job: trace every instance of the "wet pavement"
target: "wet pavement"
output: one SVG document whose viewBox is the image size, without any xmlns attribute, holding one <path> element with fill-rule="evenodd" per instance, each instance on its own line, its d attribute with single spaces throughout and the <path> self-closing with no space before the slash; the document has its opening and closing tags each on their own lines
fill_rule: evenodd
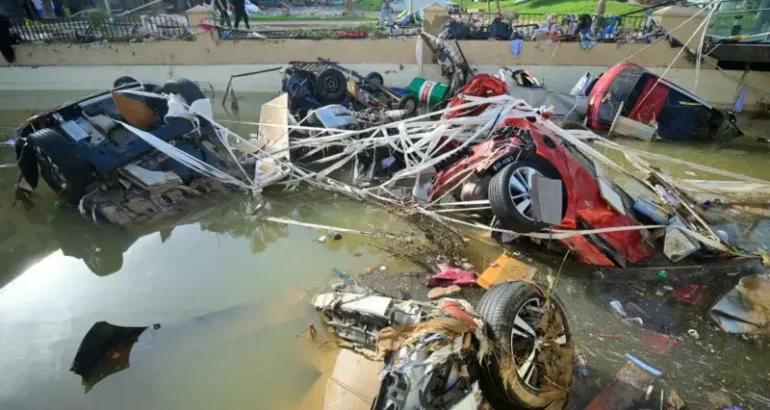
<svg viewBox="0 0 770 410">
<path fill-rule="evenodd" d="M 392 296 L 426 299 L 425 269 L 394 258 L 380 250 L 383 240 L 346 234 L 339 240 L 317 241 L 324 234 L 310 229 L 262 221 L 250 212 L 254 204 L 241 197 L 221 198 L 192 212 L 180 223 L 131 230 L 98 228 L 81 219 L 71 207 L 60 204 L 48 188 L 41 189 L 32 211 L 12 206 L 15 177 L 13 149 L 0 147 L 0 177 L 0 308 L 0 409 L 122 409 L 149 408 L 224 409 L 321 408 L 323 369 L 332 353 L 296 336 L 316 317 L 306 302 L 307 295 L 331 282 L 333 267 L 356 275 L 360 281 Z M 721 332 L 707 314 L 714 300 L 737 283 L 738 278 L 730 268 L 717 274 L 700 273 L 690 277 L 653 275 L 642 281 L 632 275 L 607 272 L 568 262 L 559 273 L 562 255 L 547 254 L 523 243 L 510 248 L 538 269 L 537 281 L 557 281 L 557 292 L 567 307 L 575 340 L 585 351 L 592 377 L 577 381 L 569 408 L 582 409 L 625 363 L 624 354 L 629 352 L 662 371 L 666 389 L 675 388 L 692 409 L 718 409 L 714 396 L 747 409 L 770 409 L 762 400 L 770 395 L 770 346 L 767 338 L 745 338 Z M 285 193 L 275 190 L 265 193 L 269 215 L 369 231 L 379 229 L 398 233 L 406 229 L 403 222 L 377 207 L 320 192 Z M 767 147 L 739 141 L 725 149 L 703 146 L 627 144 L 757 177 L 768 176 Z M 111 352 L 107 368 L 85 379 L 69 371 L 82 340 L 95 323 L 102 321 L 121 326 L 147 327 L 138 337 Z M 480 271 L 499 255 L 501 249 L 482 233 L 468 231 L 470 260 Z M 243 121 L 257 121 L 258 106 L 270 96 L 247 95 L 239 102 Z M 615 299 L 644 320 L 642 326 L 626 324 L 608 303 Z M 13 127 L 32 112 L 1 111 L 0 127 Z M 692 285 L 699 285 L 692 300 L 681 301 L 682 290 Z M 482 291 L 470 288 L 462 294 L 473 302 Z M 232 126 L 239 133 L 255 132 L 247 126 Z M 229 118 L 217 103 L 218 118 Z M 697 330 L 698 340 L 688 335 L 689 329 Z M 638 408 L 658 408 L 655 402 Z"/>
</svg>

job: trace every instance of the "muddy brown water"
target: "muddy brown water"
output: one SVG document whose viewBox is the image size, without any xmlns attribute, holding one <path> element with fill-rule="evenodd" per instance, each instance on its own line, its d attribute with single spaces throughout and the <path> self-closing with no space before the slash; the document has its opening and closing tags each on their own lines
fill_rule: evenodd
<svg viewBox="0 0 770 410">
<path fill-rule="evenodd" d="M 296 337 L 315 317 L 307 302 L 308 294 L 329 284 L 334 267 L 356 274 L 367 284 L 395 295 L 425 298 L 425 271 L 378 251 L 371 238 L 345 234 L 340 241 L 317 242 L 323 234 L 306 228 L 282 226 L 258 220 L 248 213 L 248 199 L 230 198 L 207 204 L 179 223 L 150 229 L 102 229 L 80 219 L 75 210 L 61 204 L 47 187 L 40 189 L 32 211 L 13 206 L 13 186 L 17 176 L 12 148 L 1 147 L 0 156 L 0 204 L 0 409 L 226 409 L 321 408 L 325 378 L 333 359 L 333 352 Z M 706 393 L 723 392 L 733 404 L 754 409 L 770 408 L 761 398 L 770 396 L 770 347 L 765 338 L 746 339 L 721 332 L 707 315 L 711 301 L 738 281 L 729 275 L 639 281 L 632 276 L 601 274 L 596 269 L 568 262 L 559 274 L 561 256 L 543 253 L 531 246 L 514 244 L 513 251 L 538 268 L 537 280 L 557 280 L 557 291 L 567 307 L 575 341 L 585 349 L 592 377 L 576 382 L 569 408 L 581 409 L 624 364 L 624 353 L 631 353 L 664 372 L 665 389 L 675 388 L 693 409 L 716 409 Z M 402 231 L 403 223 L 377 207 L 318 192 L 266 193 L 272 215 L 363 230 Z M 724 149 L 703 145 L 623 143 L 761 178 L 770 175 L 768 147 L 738 140 Z M 69 370 L 85 335 L 100 320 L 122 326 L 149 326 L 137 339 L 109 353 L 113 361 L 85 380 Z M 482 270 L 501 250 L 482 233 L 470 232 L 470 261 Z M 607 303 L 614 299 L 633 304 L 645 323 L 643 327 L 625 325 Z M 240 121 L 257 121 L 259 105 L 270 97 L 265 95 L 245 95 L 240 102 Z M 678 302 L 669 288 L 698 284 L 702 297 L 694 304 Z M 33 111 L 0 111 L 0 134 L 4 135 Z M 652 330 L 674 336 L 677 345 L 662 354 L 651 342 Z M 42 94 L 38 97 L 53 106 L 65 99 Z M 245 134 L 256 131 L 249 125 L 234 125 L 234 131 Z M 233 118 L 216 103 L 219 119 Z M 464 291 L 471 301 L 478 299 L 480 291 Z M 689 329 L 698 330 L 698 340 L 687 335 Z M 656 400 L 639 408 L 659 408 Z"/>
</svg>

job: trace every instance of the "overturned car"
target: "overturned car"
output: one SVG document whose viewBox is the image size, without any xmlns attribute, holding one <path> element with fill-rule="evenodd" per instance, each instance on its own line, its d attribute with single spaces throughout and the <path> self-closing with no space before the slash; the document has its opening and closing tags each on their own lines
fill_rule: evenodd
<svg viewBox="0 0 770 410">
<path fill-rule="evenodd" d="M 211 123 L 212 113 L 210 104 L 199 87 L 190 80 L 180 79 L 169 81 L 162 86 L 141 83 L 129 77 L 122 77 L 115 81 L 113 89 L 89 96 L 27 119 L 16 131 L 16 148 L 18 163 L 23 177 L 19 187 L 28 192 L 34 191 L 40 176 L 55 193 L 70 202 L 79 204 L 80 212 L 90 218 L 123 225 L 148 222 L 173 212 L 189 199 L 211 192 L 222 192 L 249 186 L 243 167 L 250 165 L 253 170 L 256 157 L 235 154 L 227 141 L 227 132 Z M 244 175 L 240 180 L 232 175 Z"/>
<path fill-rule="evenodd" d="M 599 130 L 612 130 L 625 119 L 651 126 L 659 139 L 677 141 L 703 141 L 728 142 L 742 134 L 735 124 L 736 120 L 732 113 L 725 113 L 715 108 L 706 101 L 681 87 L 654 74 L 639 66 L 629 63 L 619 63 L 597 78 L 590 87 L 587 122 L 590 127 Z"/>
</svg>

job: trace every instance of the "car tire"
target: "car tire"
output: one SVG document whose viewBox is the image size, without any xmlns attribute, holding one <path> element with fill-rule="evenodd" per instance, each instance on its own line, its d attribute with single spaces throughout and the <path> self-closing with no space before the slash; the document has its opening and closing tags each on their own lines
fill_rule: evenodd
<svg viewBox="0 0 770 410">
<path fill-rule="evenodd" d="M 546 374 L 541 374 L 543 367 L 537 366 L 536 360 L 541 357 L 538 351 L 556 345 L 556 349 L 565 349 L 543 357 L 561 357 L 569 367 L 564 375 L 565 381 L 571 385 L 573 367 L 574 348 L 563 303 L 553 294 L 548 303 L 542 289 L 532 283 L 516 281 L 503 283 L 493 287 L 486 292 L 480 301 L 477 310 L 486 327 L 485 331 L 490 339 L 492 352 L 481 362 L 480 385 L 485 397 L 494 409 L 544 409 L 555 399 L 553 394 L 544 390 L 540 381 Z M 554 331 L 550 336 L 559 335 L 558 339 L 546 339 L 546 343 L 537 343 L 538 338 L 542 338 L 541 331 L 537 326 L 542 319 L 542 311 L 552 311 L 545 306 L 553 306 L 555 313 L 559 315 L 562 325 L 555 324 Z M 513 373 L 505 381 L 501 373 L 501 369 L 507 369 L 504 360 L 514 360 L 515 356 L 523 359 L 513 361 Z M 534 358 L 529 367 L 525 368 L 527 355 Z M 535 332 L 534 337 L 523 337 L 531 332 Z M 520 326 L 522 320 L 528 327 Z M 527 373 L 525 369 L 531 369 L 531 373 Z"/>
<path fill-rule="evenodd" d="M 113 84 L 113 88 L 118 88 L 122 86 L 130 84 L 139 83 L 139 81 L 138 81 L 132 77 L 128 76 L 122 76 L 115 80 Z"/>
<path fill-rule="evenodd" d="M 418 110 L 419 104 L 418 100 L 415 96 L 407 94 L 402 97 L 399 101 L 398 105 L 398 109 L 406 110 L 406 117 L 411 117 L 416 114 L 417 110 Z"/>
<path fill-rule="evenodd" d="M 373 83 L 379 86 L 384 86 L 384 79 L 382 75 L 377 72 L 370 72 L 366 77 L 366 78 L 369 82 L 369 83 L 365 83 L 365 88 L 372 91 L 375 91 L 379 88 L 368 84 Z"/>
<path fill-rule="evenodd" d="M 182 97 L 188 105 L 192 104 L 194 101 L 206 98 L 199 86 L 191 80 L 181 78 L 179 79 L 174 79 L 169 81 L 164 84 L 161 91 L 165 94 L 176 94 Z"/>
<path fill-rule="evenodd" d="M 339 102 L 343 100 L 347 91 L 347 81 L 345 75 L 339 70 L 332 68 L 327 68 L 318 74 L 315 86 L 316 96 L 321 104 Z"/>
<path fill-rule="evenodd" d="M 40 170 L 40 174 L 53 191 L 71 202 L 77 202 L 85 194 L 87 186 L 96 180 L 91 166 L 84 160 L 80 156 L 76 150 L 73 142 L 53 129 L 47 128 L 35 132 L 28 137 L 28 141 L 32 142 L 36 152 L 36 157 Z"/>
<path fill-rule="evenodd" d="M 552 179 L 562 179 L 557 171 L 548 161 L 538 158 L 512 162 L 493 176 L 489 186 L 489 196 L 490 206 L 494 215 L 498 218 L 503 228 L 512 230 L 518 233 L 527 233 L 537 231 L 549 226 L 547 223 L 533 220 L 532 213 L 531 200 L 528 193 L 532 186 L 528 184 L 521 184 L 522 179 L 532 179 L 525 176 L 536 173 Z M 520 182 L 516 184 L 510 183 L 514 177 Z"/>
<path fill-rule="evenodd" d="M 317 82 L 317 78 L 314 73 L 307 71 L 296 71 L 289 76 L 284 86 L 282 87 L 285 92 L 288 93 L 290 98 L 302 98 L 315 95 L 315 85 Z"/>
</svg>

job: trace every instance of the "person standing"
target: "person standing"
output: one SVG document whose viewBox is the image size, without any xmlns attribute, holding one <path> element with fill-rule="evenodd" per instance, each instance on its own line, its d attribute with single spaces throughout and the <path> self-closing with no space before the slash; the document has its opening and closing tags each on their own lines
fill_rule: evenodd
<svg viewBox="0 0 770 410">
<path fill-rule="evenodd" d="M 386 17 L 390 26 L 395 24 L 393 15 L 393 11 L 392 4 L 395 0 L 382 0 L 381 12 L 379 21 L 378 25 L 382 26 Z"/>
<path fill-rule="evenodd" d="M 3 10 L 0 8 L 0 52 L 9 64 L 13 64 L 15 60 L 15 52 L 12 46 L 13 43 L 12 34 L 10 30 L 11 26 L 10 23 L 10 19 L 5 15 Z"/>
<path fill-rule="evenodd" d="M 232 24 L 229 15 L 227 11 L 227 0 L 213 0 L 214 5 L 217 10 L 220 14 L 220 24 L 225 25 L 231 29 L 232 29 Z"/>
<path fill-rule="evenodd" d="M 245 23 L 246 29 L 250 30 L 248 15 L 247 15 L 245 7 L 245 0 L 231 0 L 234 7 L 235 21 L 233 26 L 237 29 L 239 26 L 240 20 L 243 19 Z"/>
</svg>

